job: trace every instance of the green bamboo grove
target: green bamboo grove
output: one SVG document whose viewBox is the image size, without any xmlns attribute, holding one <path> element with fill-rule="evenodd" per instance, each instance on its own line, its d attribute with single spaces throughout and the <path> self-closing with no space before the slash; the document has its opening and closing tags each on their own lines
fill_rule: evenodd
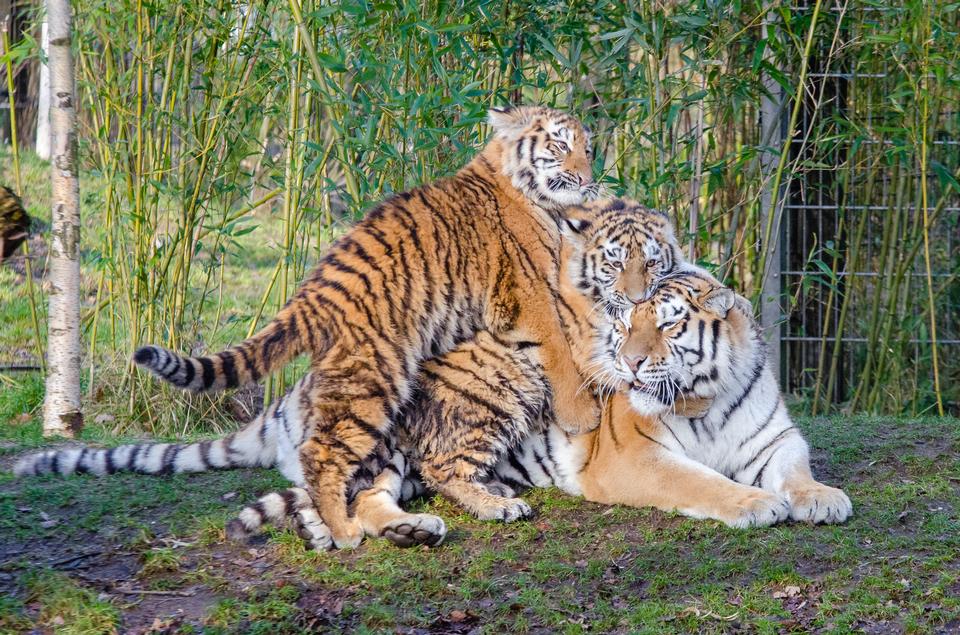
<svg viewBox="0 0 960 635">
<path fill-rule="evenodd" d="M 624 194 L 671 213 L 691 254 L 747 296 L 758 297 L 765 265 L 799 271 L 784 277 L 785 332 L 810 340 L 810 362 L 789 372 L 807 410 L 956 412 L 960 404 L 958 347 L 942 341 L 960 338 L 960 236 L 957 229 L 960 210 L 960 11 L 945 1 L 798 3 L 696 0 L 674 2 L 433 0 L 372 2 L 190 0 L 175 2 L 77 0 L 75 23 L 84 201 L 96 217 L 84 240 L 86 385 L 91 394 L 109 382 L 133 412 L 147 412 L 165 425 L 184 426 L 152 406 L 159 393 L 206 414 L 216 408 L 216 398 L 179 396 L 132 372 L 125 363 L 135 346 L 148 341 L 183 350 L 222 337 L 225 321 L 236 340 L 251 332 L 280 306 L 332 238 L 383 196 L 452 172 L 465 162 L 485 136 L 487 107 L 521 102 L 553 104 L 578 114 L 595 132 L 596 169 L 609 193 Z M 799 256 L 786 245 L 782 263 L 768 263 L 760 244 L 787 233 L 792 208 L 823 200 L 828 191 L 832 224 L 810 230 Z M 255 301 L 240 310 L 230 304 L 231 281 L 248 265 L 238 243 L 274 227 Z M 765 99 L 779 107 L 779 121 L 764 134 L 759 118 Z M 817 309 L 819 330 L 795 318 Z M 269 388 L 275 394 L 297 372 L 290 369 Z M 765 214 L 763 193 L 772 191 L 775 214 Z M 840 93 L 825 78 L 833 73 L 844 82 Z"/>
</svg>

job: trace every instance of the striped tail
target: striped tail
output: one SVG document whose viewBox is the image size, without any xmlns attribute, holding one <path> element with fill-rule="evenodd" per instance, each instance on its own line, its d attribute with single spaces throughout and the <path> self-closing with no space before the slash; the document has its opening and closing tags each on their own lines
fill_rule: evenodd
<svg viewBox="0 0 960 635">
<path fill-rule="evenodd" d="M 268 524 L 280 525 L 288 519 L 292 519 L 296 525 L 297 531 L 308 547 L 317 550 L 329 550 L 333 547 L 332 537 L 328 528 L 320 518 L 306 490 L 299 487 L 293 487 L 264 495 L 251 505 L 244 508 L 237 517 L 227 523 L 225 532 L 229 539 L 242 542 Z"/>
<path fill-rule="evenodd" d="M 270 416 L 274 409 L 270 407 L 244 428 L 224 438 L 189 444 L 151 443 L 124 445 L 106 449 L 84 447 L 53 450 L 26 455 L 15 464 L 13 471 L 16 476 L 88 474 L 103 475 L 119 472 L 131 472 L 154 475 L 197 472 L 244 467 L 270 467 L 276 462 L 276 421 Z"/>
<path fill-rule="evenodd" d="M 180 388 L 198 392 L 230 389 L 258 381 L 262 377 L 279 368 L 304 351 L 306 343 L 298 324 L 299 296 L 295 296 L 263 330 L 237 345 L 215 355 L 199 357 L 185 357 L 158 346 L 148 345 L 135 350 L 134 362 L 159 377 Z"/>
</svg>

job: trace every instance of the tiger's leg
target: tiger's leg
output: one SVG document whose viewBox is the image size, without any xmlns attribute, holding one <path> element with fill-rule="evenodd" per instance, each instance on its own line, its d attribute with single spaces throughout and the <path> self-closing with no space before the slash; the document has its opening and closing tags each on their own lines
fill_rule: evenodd
<svg viewBox="0 0 960 635">
<path fill-rule="evenodd" d="M 792 520 L 816 523 L 842 523 L 852 515 L 852 504 L 849 498 L 842 490 L 825 485 L 815 480 L 811 472 L 808 446 L 800 432 L 790 421 L 781 402 L 779 415 L 783 418 L 779 425 L 768 426 L 770 432 L 751 441 L 746 450 L 754 450 L 754 454 L 735 478 L 741 482 L 747 482 L 786 497 L 790 504 L 790 516 Z"/>
<path fill-rule="evenodd" d="M 336 548 L 350 548 L 358 546 L 365 534 L 361 521 L 349 513 L 347 487 L 362 462 L 372 454 L 391 426 L 390 412 L 395 409 L 399 400 L 397 386 L 403 379 L 401 370 L 396 377 L 390 377 L 391 368 L 373 368 L 367 356 L 355 355 L 330 359 L 314 366 L 314 374 L 317 378 L 302 408 L 306 420 L 305 428 L 314 432 L 300 447 L 300 456 L 307 490 L 321 519 L 329 528 Z"/>
<path fill-rule="evenodd" d="M 404 414 L 403 427 L 419 446 L 419 470 L 424 481 L 430 488 L 459 504 L 480 519 L 510 521 L 531 516 L 532 510 L 527 503 L 518 498 L 497 495 L 483 483 L 502 456 L 543 424 L 540 415 L 550 395 L 533 348 L 519 350 L 499 341 L 488 332 L 480 332 L 472 342 L 465 343 L 444 356 L 423 364 L 420 394 Z"/>
<path fill-rule="evenodd" d="M 736 528 L 772 525 L 785 519 L 790 511 L 786 499 L 770 492 L 738 483 L 693 460 L 651 443 L 646 447 L 629 449 L 629 459 L 614 465 L 607 463 L 600 473 L 589 468 L 582 482 L 584 495 L 588 500 L 610 504 L 625 504 L 639 507 L 652 506 L 667 511 L 676 511 L 694 518 L 712 518 Z"/>
<path fill-rule="evenodd" d="M 538 293 L 520 288 L 510 265 L 501 264 L 503 275 L 499 276 L 497 285 L 492 289 L 485 320 L 490 330 L 503 338 L 507 344 L 534 343 L 537 347 L 543 373 L 552 388 L 554 412 L 557 424 L 568 433 L 577 434 L 595 429 L 599 424 L 600 411 L 592 392 L 586 388 L 584 379 L 580 374 L 570 343 L 567 338 L 556 305 L 556 298 L 548 292 Z M 517 300 L 522 295 L 524 300 Z"/>
<path fill-rule="evenodd" d="M 661 433 L 657 420 L 642 416 L 632 410 L 625 395 L 619 393 L 613 396 L 600 429 L 593 434 L 591 458 L 581 473 L 581 487 L 586 498 L 595 502 L 636 506 L 653 506 L 666 511 L 674 510 L 695 518 L 712 518 L 738 528 L 770 525 L 785 519 L 789 513 L 789 505 L 785 498 L 772 492 L 739 483 L 702 464 L 669 449 L 657 440 Z"/>
<path fill-rule="evenodd" d="M 355 501 L 355 512 L 367 535 L 385 538 L 400 547 L 409 547 L 419 545 L 437 546 L 444 540 L 447 530 L 445 523 L 440 517 L 430 514 L 416 514 L 408 513 L 399 506 L 403 493 L 405 480 L 410 480 L 407 458 L 398 450 L 375 480 L 371 488 L 358 492 Z M 408 489 L 415 489 L 411 483 Z"/>
<path fill-rule="evenodd" d="M 421 474 L 430 487 L 447 498 L 459 504 L 480 520 L 497 520 L 508 522 L 532 517 L 533 513 L 531 507 L 523 500 L 519 498 L 502 496 L 506 491 L 499 492 L 478 481 L 477 466 L 461 460 L 448 464 L 430 464 L 424 463 L 421 467 Z M 497 457 L 492 455 L 495 464 Z"/>
<path fill-rule="evenodd" d="M 570 434 L 579 434 L 593 430 L 599 425 L 600 417 L 599 406 L 590 389 L 585 386 L 585 380 L 577 370 L 578 366 L 573 358 L 571 347 L 561 329 L 556 310 L 550 305 L 554 317 L 552 322 L 549 316 L 531 315 L 533 323 L 525 325 L 521 320 L 520 331 L 532 331 L 533 336 L 539 343 L 539 353 L 544 373 L 552 388 L 554 413 L 557 424 Z"/>
</svg>

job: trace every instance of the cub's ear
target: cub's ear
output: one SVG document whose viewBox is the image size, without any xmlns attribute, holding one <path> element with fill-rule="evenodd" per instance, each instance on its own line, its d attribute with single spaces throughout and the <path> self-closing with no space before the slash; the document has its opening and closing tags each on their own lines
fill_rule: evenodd
<svg viewBox="0 0 960 635">
<path fill-rule="evenodd" d="M 563 212 L 563 216 L 561 224 L 561 230 L 564 238 L 579 244 L 583 243 L 586 237 L 586 232 L 592 227 L 593 221 L 593 216 L 589 211 L 581 207 L 577 206 L 568 208 Z"/>
<path fill-rule="evenodd" d="M 531 108 L 526 106 L 518 106 L 514 107 L 492 108 L 488 112 L 488 120 L 496 136 L 507 139 L 511 139 L 516 137 L 523 132 L 531 120 Z"/>
<path fill-rule="evenodd" d="M 730 288 L 722 287 L 716 287 L 702 294 L 697 298 L 702 308 L 713 313 L 722 318 L 725 318 L 730 309 L 734 306 L 736 295 Z"/>
</svg>

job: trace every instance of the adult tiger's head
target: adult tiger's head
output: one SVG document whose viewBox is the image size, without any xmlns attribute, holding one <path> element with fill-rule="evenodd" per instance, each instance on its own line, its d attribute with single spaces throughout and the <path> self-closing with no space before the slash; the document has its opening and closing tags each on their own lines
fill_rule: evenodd
<svg viewBox="0 0 960 635">
<path fill-rule="evenodd" d="M 587 295 L 610 314 L 628 314 L 634 305 L 647 299 L 660 280 L 672 273 L 682 257 L 671 223 L 666 215 L 626 199 L 613 198 L 600 200 L 569 208 L 563 212 L 567 227 L 563 239 L 572 243 L 575 248 L 566 257 L 568 274 L 580 292 Z"/>
<path fill-rule="evenodd" d="M 598 193 L 598 185 L 592 177 L 592 149 L 589 132 L 577 119 L 563 112 L 533 105 L 490 109 L 489 122 L 493 129 L 494 141 L 499 144 L 501 169 L 517 188 L 533 201 L 548 209 L 557 210 L 595 198 Z"/>
<path fill-rule="evenodd" d="M 639 413 L 655 415 L 682 410 L 685 401 L 692 398 L 711 400 L 721 394 L 735 381 L 740 370 L 762 367 L 765 349 L 748 302 L 701 269 L 685 264 L 680 270 L 660 283 L 647 301 L 638 304 L 632 313 L 630 332 L 615 358 L 614 370 L 621 382 L 621 389 L 628 390 L 631 404 Z"/>
</svg>

